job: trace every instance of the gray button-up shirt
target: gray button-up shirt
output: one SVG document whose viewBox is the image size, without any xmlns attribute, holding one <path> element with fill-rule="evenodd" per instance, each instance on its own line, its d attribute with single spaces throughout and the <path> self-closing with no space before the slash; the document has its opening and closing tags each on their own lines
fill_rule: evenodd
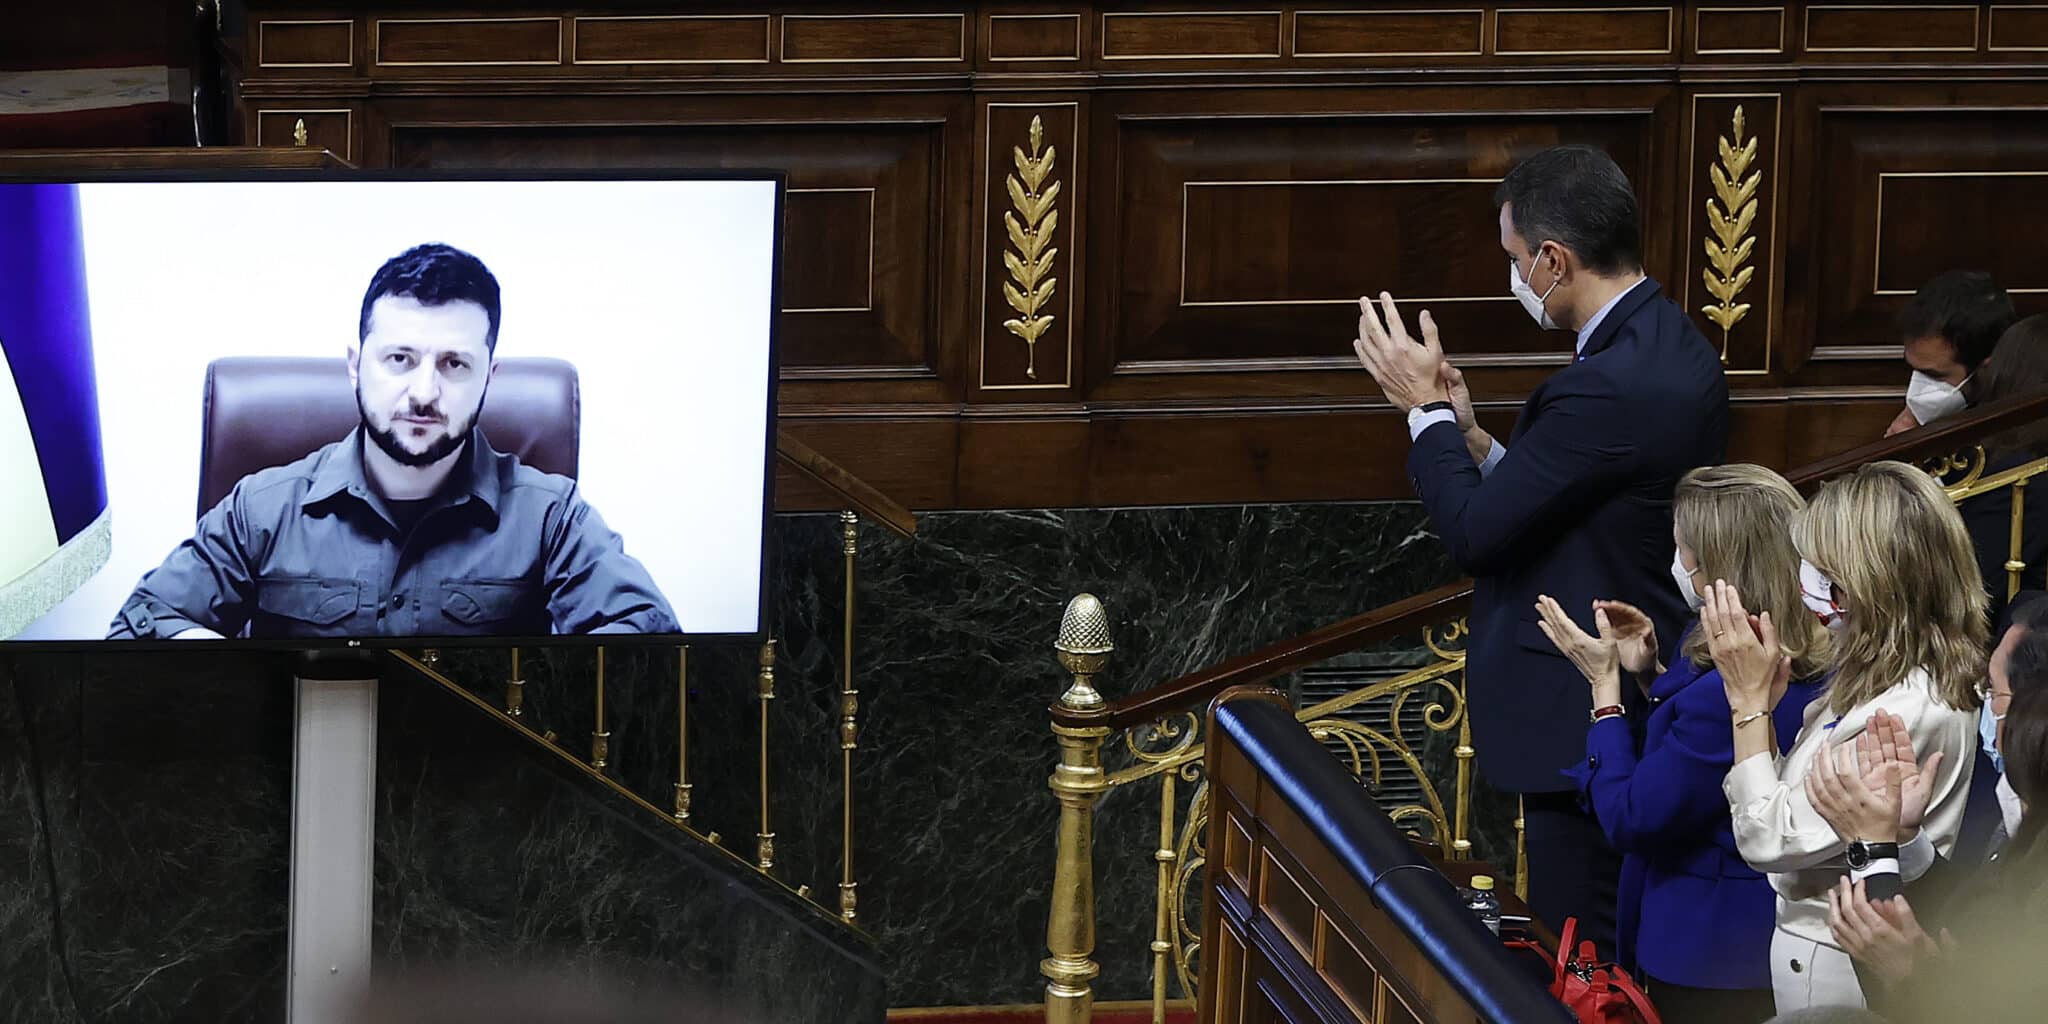
<svg viewBox="0 0 2048 1024">
<path fill-rule="evenodd" d="M 364 475 L 361 429 L 295 463 L 251 473 L 199 521 L 194 535 L 144 578 L 110 625 L 109 638 L 164 638 L 197 626 L 233 637 L 326 637 L 660 633 L 680 631 L 674 615 L 643 566 L 625 553 L 621 539 L 579 495 L 575 481 L 524 465 L 514 456 L 497 452 L 474 430 L 459 464 L 407 533 Z"/>
</svg>

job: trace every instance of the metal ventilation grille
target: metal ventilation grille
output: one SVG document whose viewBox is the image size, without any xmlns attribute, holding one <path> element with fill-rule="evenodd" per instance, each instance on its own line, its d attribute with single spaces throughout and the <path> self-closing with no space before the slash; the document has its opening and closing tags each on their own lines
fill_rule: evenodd
<svg viewBox="0 0 2048 1024">
<path fill-rule="evenodd" d="M 1403 706 L 1400 723 L 1389 723 L 1395 694 L 1390 693 L 1352 706 L 1330 716 L 1373 728 L 1390 737 L 1398 735 L 1427 767 L 1434 764 L 1427 754 L 1433 735 L 1424 721 L 1425 710 L 1432 701 L 1424 693 L 1411 696 Z M 1297 707 L 1303 708 L 1403 674 L 1418 666 L 1399 665 L 1367 668 L 1310 669 L 1300 672 L 1296 688 Z M 1427 803 L 1420 780 L 1406 763 L 1382 749 L 1381 785 L 1373 794 L 1381 808 L 1390 812 L 1402 806 Z M 1326 748 L 1349 767 L 1349 749 L 1335 737 L 1323 740 Z M 1450 794 L 1439 784 L 1439 796 L 1448 800 Z"/>
</svg>

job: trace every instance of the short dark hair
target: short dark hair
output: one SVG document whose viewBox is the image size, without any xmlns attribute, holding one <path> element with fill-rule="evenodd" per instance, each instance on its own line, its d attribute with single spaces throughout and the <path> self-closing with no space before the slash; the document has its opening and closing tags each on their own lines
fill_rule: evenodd
<svg viewBox="0 0 2048 1024">
<path fill-rule="evenodd" d="M 1952 270 L 1933 277 L 1916 292 L 1897 315 L 1896 324 L 1900 337 L 1907 341 L 1939 335 L 1955 348 L 1957 361 L 1973 371 L 1991 355 L 2000 337 L 2019 319 L 2011 296 L 1994 282 L 1989 274 L 1979 271 Z"/>
<path fill-rule="evenodd" d="M 1603 276 L 1642 269 L 1639 203 L 1625 174 L 1603 150 L 1583 144 L 1548 148 L 1523 161 L 1509 172 L 1494 192 L 1495 210 L 1510 204 L 1513 227 L 1531 247 L 1552 239 L 1571 249 L 1590 270 Z"/>
<path fill-rule="evenodd" d="M 2008 655 L 2006 677 L 2014 694 L 2034 690 L 2048 691 L 2048 598 L 2043 598 L 2039 592 L 2033 592 L 2034 599 L 2026 601 L 2012 616 L 2011 626 L 2025 631 Z"/>
<path fill-rule="evenodd" d="M 370 330 L 373 304 L 385 296 L 409 297 L 428 307 L 463 301 L 475 303 L 485 311 L 488 321 L 487 346 L 494 353 L 500 322 L 500 288 L 494 276 L 482 261 L 470 253 L 442 243 L 425 243 L 409 249 L 384 263 L 373 276 L 362 301 L 359 322 L 359 342 L 367 339 Z"/>
</svg>

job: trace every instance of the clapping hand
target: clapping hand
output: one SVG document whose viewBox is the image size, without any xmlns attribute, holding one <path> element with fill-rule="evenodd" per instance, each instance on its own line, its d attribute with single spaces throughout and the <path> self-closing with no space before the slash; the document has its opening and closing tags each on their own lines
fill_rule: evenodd
<svg viewBox="0 0 2048 1024">
<path fill-rule="evenodd" d="M 1722 680 L 1731 709 L 1739 716 L 1749 712 L 1770 709 L 1784 692 L 1790 680 L 1791 661 L 1778 644 L 1776 630 L 1767 611 L 1753 619 L 1743 608 L 1737 588 L 1719 579 L 1703 594 L 1702 627 L 1708 631 L 1708 649 Z"/>
<path fill-rule="evenodd" d="M 1622 668 L 1632 673 L 1641 674 L 1650 672 L 1657 667 L 1658 645 L 1654 624 L 1648 615 L 1632 604 L 1610 600 L 1596 600 L 1593 604 L 1597 616 L 1603 614 L 1612 626 Z"/>
<path fill-rule="evenodd" d="M 1615 629 L 1604 610 L 1595 610 L 1595 622 L 1599 636 L 1589 635 L 1570 618 L 1555 599 L 1544 594 L 1536 603 L 1539 629 L 1581 672 L 1592 686 L 1594 707 L 1602 707 L 1620 703 L 1619 644 L 1614 634 Z"/>
<path fill-rule="evenodd" d="M 1899 781 L 1900 803 L 1898 824 L 1900 841 L 1906 841 L 1917 833 L 1929 803 L 1944 753 L 1936 750 L 1922 763 L 1917 761 L 1910 733 L 1901 717 L 1880 709 L 1872 717 L 1858 743 L 1858 750 L 1867 780 L 1877 770 L 1895 772 Z"/>
<path fill-rule="evenodd" d="M 1418 317 L 1423 342 L 1417 345 L 1408 333 L 1390 293 L 1381 292 L 1379 312 L 1370 297 L 1359 298 L 1360 317 L 1354 347 L 1362 365 L 1368 369 L 1392 406 L 1404 413 L 1417 406 L 1436 401 L 1451 401 L 1453 392 L 1436 326 L 1427 309 Z M 1463 431 L 1470 418 L 1470 401 L 1467 393 L 1459 426 Z M 1462 375 L 1456 378 L 1462 388 Z M 1384 325 L 1379 314 L 1384 311 Z"/>
<path fill-rule="evenodd" d="M 1888 980 L 1895 983 L 1911 975 L 1918 963 L 1957 951 L 1955 941 L 1949 932 L 1943 928 L 1940 945 L 1919 925 L 1905 896 L 1871 902 L 1866 893 L 1864 882 L 1844 878 L 1828 892 L 1830 929 L 1838 945 L 1855 959 L 1870 965 Z"/>
<path fill-rule="evenodd" d="M 1844 841 L 1906 842 L 1918 831 L 1944 754 L 1936 750 L 1923 765 L 1916 763 L 1909 733 L 1899 717 L 1879 709 L 1855 741 L 1826 749 L 1817 757 L 1805 783 L 1809 801 Z"/>
<path fill-rule="evenodd" d="M 1860 742 L 1825 745 L 1816 756 L 1804 782 L 1809 802 L 1845 842 L 1896 842 L 1900 816 L 1900 773 L 1895 765 L 1880 763 L 1867 779 L 1858 763 Z"/>
</svg>

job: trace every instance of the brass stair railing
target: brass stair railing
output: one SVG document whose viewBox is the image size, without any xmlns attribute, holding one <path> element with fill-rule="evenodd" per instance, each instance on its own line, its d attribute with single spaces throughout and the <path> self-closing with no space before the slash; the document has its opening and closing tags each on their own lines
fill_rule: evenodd
<svg viewBox="0 0 2048 1024">
<path fill-rule="evenodd" d="M 1110 790 L 1156 777 L 1160 788 L 1151 984 L 1153 1022 L 1163 1024 L 1168 1009 L 1169 973 L 1176 977 L 1182 998 L 1193 999 L 1198 989 L 1199 915 L 1190 920 L 1188 900 L 1201 892 L 1208 789 L 1202 771 L 1201 712 L 1208 702 L 1232 687 L 1266 684 L 1336 658 L 1396 643 L 1422 661 L 1404 672 L 1296 710 L 1313 735 L 1338 749 L 1355 777 L 1377 790 L 1390 759 L 1411 771 L 1421 785 L 1418 802 L 1388 808 L 1391 818 L 1442 847 L 1450 860 L 1472 857 L 1473 749 L 1466 706 L 1464 650 L 1472 582 L 1468 578 L 1329 625 L 1110 702 L 1093 683 L 1113 652 L 1106 611 L 1095 596 L 1083 593 L 1068 603 L 1054 647 L 1071 680 L 1049 712 L 1061 756 L 1049 783 L 1060 810 L 1054 880 L 1047 932 L 1045 1017 L 1053 1024 L 1085 1024 L 1090 1018 L 1095 977 L 1094 807 Z M 1916 463 L 1938 478 L 1957 502 L 2003 488 L 2013 492 L 2007 597 L 2019 589 L 2026 484 L 2048 470 L 2048 457 L 1987 474 L 1986 439 L 2048 417 L 2048 393 L 2011 398 L 1839 454 L 1787 474 L 1803 492 L 1870 462 L 1889 459 Z M 1402 729 L 1402 708 L 1417 694 L 1426 695 L 1421 732 L 1453 736 L 1448 807 L 1422 753 Z M 1516 890 L 1525 897 L 1527 866 L 1519 811 L 1513 821 Z M 1377 700 L 1388 710 L 1385 729 L 1337 714 Z M 1122 737 L 1117 766 L 1105 764 L 1104 751 L 1113 735 Z M 1195 787 L 1183 806 L 1177 790 L 1185 782 Z"/>
<path fill-rule="evenodd" d="M 771 752 L 769 742 L 777 680 L 776 639 L 769 639 L 756 651 L 753 695 L 758 704 L 758 822 L 751 857 L 729 849 L 718 831 L 700 831 L 693 814 L 697 784 L 690 781 L 690 646 L 673 648 L 677 701 L 677 755 L 669 807 L 659 807 L 651 796 L 632 791 L 617 770 L 619 759 L 639 752 L 619 749 L 612 742 L 606 710 L 606 647 L 594 648 L 593 714 L 587 758 L 562 743 L 557 732 L 536 722 L 530 703 L 522 649 L 510 649 L 502 703 L 494 703 L 449 676 L 437 651 L 393 652 L 402 663 L 579 768 L 596 784 L 615 790 L 653 816 L 780 885 L 821 912 L 852 928 L 858 915 L 853 855 L 855 816 L 854 761 L 858 745 L 858 694 L 854 664 L 855 606 L 860 524 L 864 519 L 906 538 L 914 537 L 917 524 L 913 513 L 789 435 L 777 432 L 778 461 L 824 489 L 844 508 L 839 517 L 844 583 L 837 733 L 842 781 L 839 870 L 834 907 L 813 896 L 812 884 L 791 882 L 778 868 L 770 780 Z"/>
</svg>

